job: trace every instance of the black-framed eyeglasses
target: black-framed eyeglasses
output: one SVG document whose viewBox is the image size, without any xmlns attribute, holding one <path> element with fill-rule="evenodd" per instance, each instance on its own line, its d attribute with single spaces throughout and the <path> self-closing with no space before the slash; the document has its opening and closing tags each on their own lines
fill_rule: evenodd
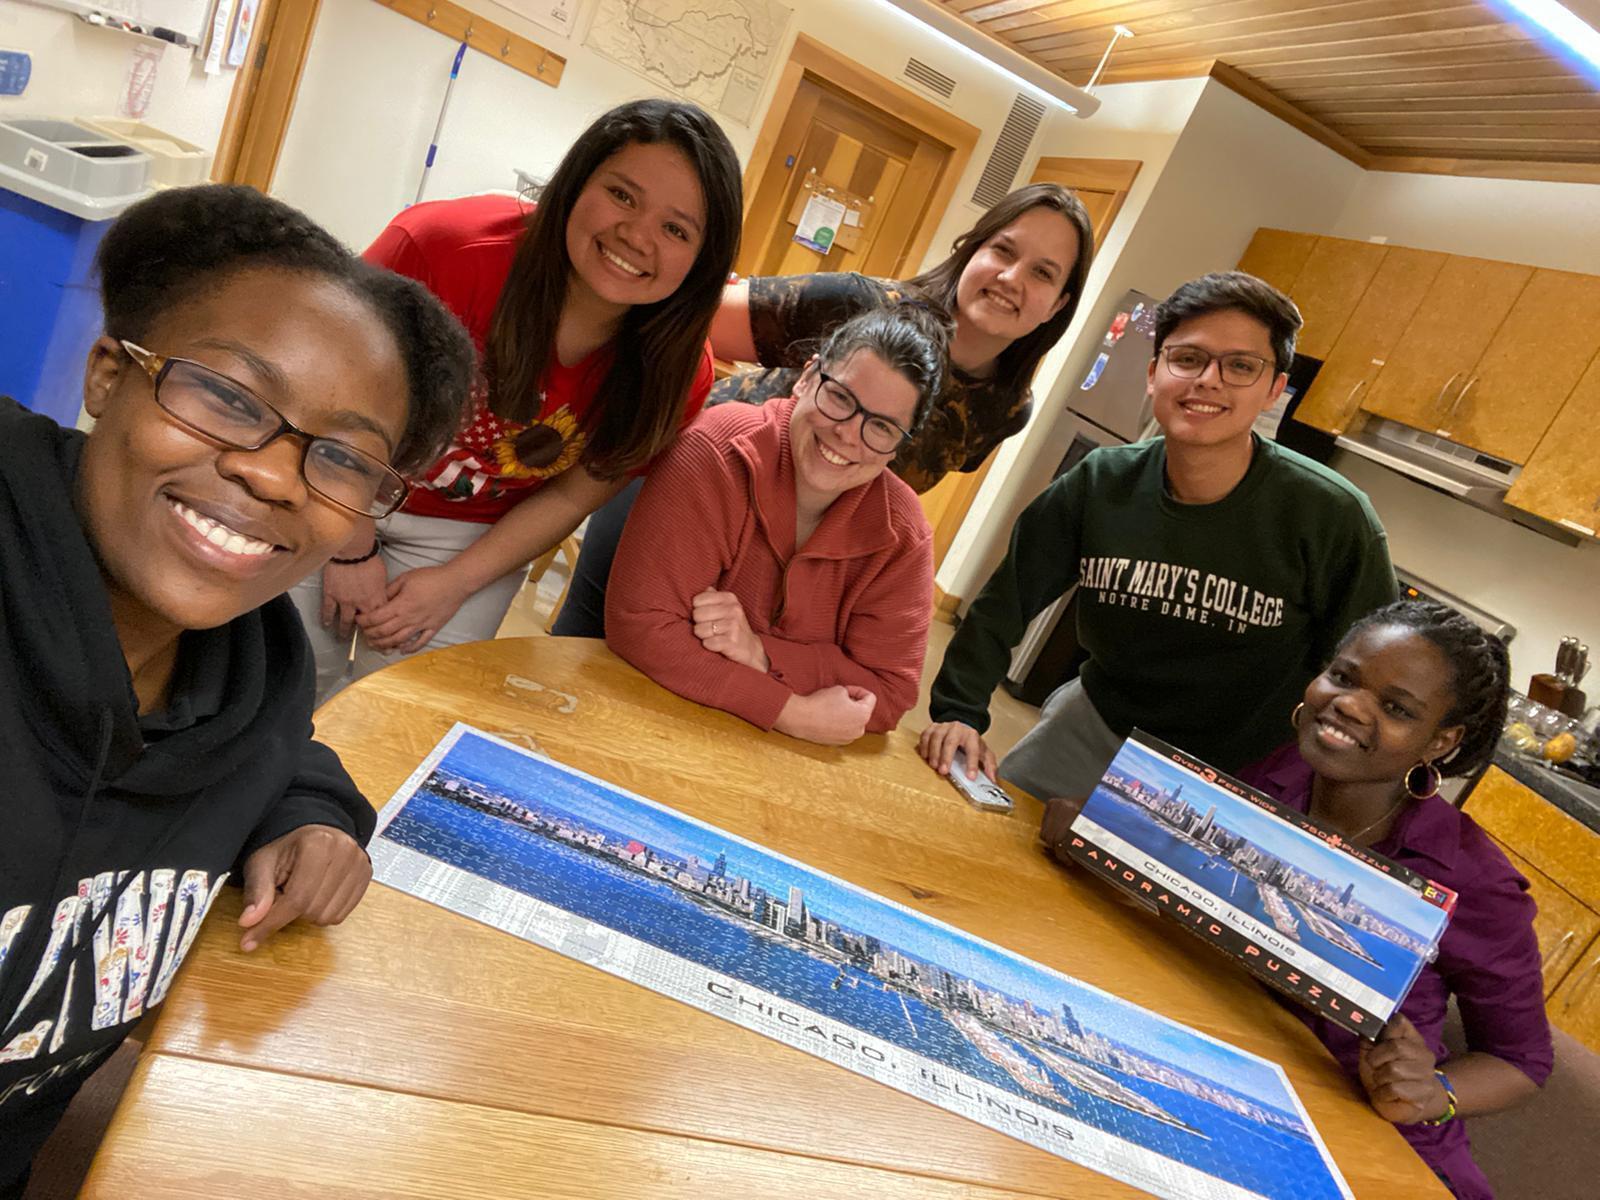
<svg viewBox="0 0 1600 1200">
<path fill-rule="evenodd" d="M 1223 383 L 1238 387 L 1248 386 L 1256 382 L 1267 367 L 1275 365 L 1273 361 L 1253 354 L 1230 351 L 1216 356 L 1196 346 L 1178 344 L 1164 346 L 1160 352 L 1171 374 L 1176 377 L 1189 379 L 1201 377 L 1214 360 L 1219 364 L 1219 375 Z"/>
<path fill-rule="evenodd" d="M 359 514 L 375 518 L 387 517 L 401 506 L 409 490 L 404 478 L 387 463 L 338 439 L 316 436 L 291 423 L 277 409 L 237 381 L 192 360 L 157 354 L 124 339 L 120 344 L 132 360 L 150 376 L 155 402 L 171 416 L 196 433 L 236 450 L 260 450 L 279 438 L 291 434 L 303 442 L 301 469 L 308 487 L 330 502 Z"/>
<path fill-rule="evenodd" d="M 850 421 L 859 415 L 862 419 L 861 440 L 867 448 L 879 454 L 892 454 L 898 451 L 902 444 L 912 438 L 912 433 L 890 418 L 873 412 L 862 405 L 849 388 L 819 368 L 818 373 L 819 380 L 816 392 L 816 406 L 823 416 L 837 423 Z"/>
</svg>

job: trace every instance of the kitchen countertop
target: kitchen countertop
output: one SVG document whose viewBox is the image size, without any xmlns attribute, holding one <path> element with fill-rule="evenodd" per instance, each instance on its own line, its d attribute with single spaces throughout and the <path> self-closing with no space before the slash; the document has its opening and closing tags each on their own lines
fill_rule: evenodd
<svg viewBox="0 0 1600 1200">
<path fill-rule="evenodd" d="M 1595 832 L 1600 833 L 1600 789 L 1551 771 L 1539 763 L 1500 747 L 1495 752 L 1493 764 Z M 1466 807 L 1470 814 L 1470 794 Z"/>
</svg>

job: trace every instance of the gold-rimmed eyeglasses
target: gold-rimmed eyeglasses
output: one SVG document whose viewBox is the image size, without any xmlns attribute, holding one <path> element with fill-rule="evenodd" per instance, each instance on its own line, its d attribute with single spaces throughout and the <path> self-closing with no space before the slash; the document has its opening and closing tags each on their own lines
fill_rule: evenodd
<svg viewBox="0 0 1600 1200">
<path fill-rule="evenodd" d="M 401 506 L 409 489 L 403 477 L 383 461 L 338 439 L 314 435 L 289 422 L 276 408 L 230 377 L 189 359 L 160 355 L 123 339 L 119 343 L 132 360 L 150 376 L 155 402 L 166 412 L 194 432 L 228 447 L 247 451 L 260 450 L 281 437 L 293 435 L 303 442 L 301 471 L 309 488 L 334 504 L 361 515 L 376 518 L 388 516 Z"/>
</svg>

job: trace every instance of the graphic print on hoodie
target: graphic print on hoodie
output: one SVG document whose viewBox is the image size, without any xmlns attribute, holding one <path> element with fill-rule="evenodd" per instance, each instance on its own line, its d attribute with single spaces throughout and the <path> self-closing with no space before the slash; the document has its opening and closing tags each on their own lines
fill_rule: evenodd
<svg viewBox="0 0 1600 1200">
<path fill-rule="evenodd" d="M 284 596 L 217 629 L 184 633 L 167 709 L 140 717 L 100 570 L 71 501 L 83 437 L 0 397 L 0 1198 L 19 1188 L 29 1162 L 86 1076 L 163 996 L 221 886 L 253 850 L 305 824 L 333 825 L 366 843 L 375 815 L 330 750 L 312 740 L 312 662 L 297 614 Z"/>
</svg>

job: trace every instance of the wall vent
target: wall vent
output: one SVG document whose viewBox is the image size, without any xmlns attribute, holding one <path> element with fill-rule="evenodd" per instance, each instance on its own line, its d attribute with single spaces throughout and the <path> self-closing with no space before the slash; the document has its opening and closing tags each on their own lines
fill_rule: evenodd
<svg viewBox="0 0 1600 1200">
<path fill-rule="evenodd" d="M 1026 154 L 1046 111 L 1045 105 L 1025 94 L 1018 93 L 972 196 L 972 203 L 985 209 L 993 206 L 1011 190 Z"/>
<path fill-rule="evenodd" d="M 903 77 L 916 84 L 921 88 L 945 100 L 951 99 L 956 86 L 956 80 L 923 61 L 911 56 L 903 72 Z"/>
</svg>

